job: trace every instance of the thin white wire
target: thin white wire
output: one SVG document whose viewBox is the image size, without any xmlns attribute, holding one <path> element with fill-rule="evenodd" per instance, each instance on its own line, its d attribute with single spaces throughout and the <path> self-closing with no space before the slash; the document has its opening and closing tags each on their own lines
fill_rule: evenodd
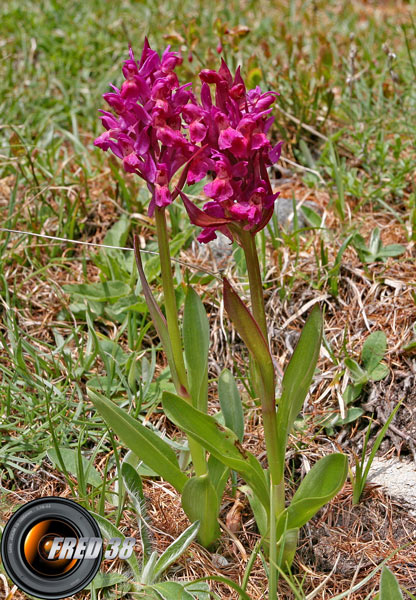
<svg viewBox="0 0 416 600">
<path fill-rule="evenodd" d="M 134 251 L 134 249 L 130 247 L 121 247 L 109 245 L 95 243 L 78 240 L 73 240 L 66 238 L 58 237 L 19 230 L 8 229 L 0 227 L 0 231 L 3 232 L 16 233 L 22 235 L 26 235 L 58 241 L 62 241 L 68 243 L 104 248 L 121 250 Z M 171 261 L 175 262 L 183 266 L 209 274 L 219 279 L 220 279 L 221 271 L 214 272 L 208 269 L 182 261 L 178 259 L 171 257 Z M 140 250 L 140 252 L 155 255 L 159 255 L 159 252 L 147 250 Z"/>
<path fill-rule="evenodd" d="M 108 245 L 100 244 L 78 240 L 73 240 L 66 238 L 57 237 L 44 234 L 41 234 L 19 230 L 8 229 L 4 228 L 0 228 L 0 231 L 20 234 L 23 235 L 28 235 L 36 237 L 49 239 L 53 240 L 62 241 L 69 243 L 99 247 L 114 249 L 125 250 L 133 251 L 133 248 L 125 247 L 120 247 Z M 153 254 L 158 254 L 158 252 L 145 250 L 140 250 L 143 252 Z"/>
</svg>

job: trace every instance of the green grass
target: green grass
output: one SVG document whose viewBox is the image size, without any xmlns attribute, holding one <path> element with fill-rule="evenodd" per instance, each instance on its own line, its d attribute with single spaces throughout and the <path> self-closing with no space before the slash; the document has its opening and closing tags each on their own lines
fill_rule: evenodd
<svg viewBox="0 0 416 600">
<path fill-rule="evenodd" d="M 343 250 L 335 263 L 327 255 L 360 230 L 369 207 L 397 225 L 405 241 L 416 240 L 416 192 L 413 181 L 416 128 L 416 27 L 410 15 L 415 14 L 414 1 L 407 4 L 408 14 L 391 12 L 378 17 L 375 5 L 321 0 L 301 2 L 233 1 L 210 3 L 185 0 L 159 3 L 144 1 L 105 2 L 92 0 L 70 2 L 10 0 L 0 6 L 0 212 L 2 227 L 118 246 L 131 246 L 131 231 L 144 230 L 148 250 L 155 251 L 151 225 L 144 223 L 148 191 L 123 173 L 116 162 L 93 147 L 93 138 L 102 132 L 98 112 L 109 83 L 121 83 L 121 63 L 127 56 L 129 41 L 138 57 L 145 34 L 160 52 L 168 43 L 183 51 L 184 61 L 179 70 L 180 79 L 197 83 L 197 72 L 203 67 L 217 68 L 219 59 L 216 49 L 219 39 L 231 68 L 241 64 L 249 83 L 280 91 L 274 135 L 285 140 L 284 156 L 322 175 L 325 187 L 313 173 L 300 171 L 306 189 L 327 191 L 335 226 L 322 229 L 315 219 L 310 228 L 276 234 L 276 222 L 263 234 L 261 252 L 264 273 L 268 273 L 266 246 L 273 245 L 281 266 L 288 251 L 292 261 L 299 261 L 300 252 L 313 246 L 317 264 L 315 272 L 288 274 L 278 286 L 279 297 L 290 302 L 292 290 L 299 282 L 337 297 Z M 156 407 L 161 390 L 170 388 L 165 375 L 155 368 L 162 358 L 150 349 L 156 337 L 138 290 L 132 253 L 113 250 L 98 250 L 0 232 L 0 430 L 1 434 L 0 475 L 4 506 L 10 490 L 19 488 L 21 475 L 28 476 L 35 465 L 40 465 L 54 444 L 93 456 L 95 449 L 108 458 L 108 469 L 117 477 L 115 443 L 85 397 L 86 384 L 94 385 L 139 416 Z M 193 234 L 180 205 L 171 209 L 174 254 L 190 244 Z M 184 276 L 178 264 L 175 270 L 178 301 L 184 301 L 183 278 L 206 287 L 211 302 L 216 282 L 212 276 L 189 270 Z M 64 285 L 88 283 L 92 274 L 95 282 L 114 284 L 122 294 L 107 298 L 101 288 L 96 298 L 83 299 L 84 288 L 71 288 Z M 73 490 L 89 507 L 101 510 L 96 491 L 75 484 Z M 158 259 L 148 255 L 145 270 L 156 291 L 159 279 Z M 353 66 L 350 57 L 352 43 L 358 48 Z M 386 43 L 395 57 L 382 48 Z M 240 264 L 237 276 L 245 276 Z"/>
</svg>

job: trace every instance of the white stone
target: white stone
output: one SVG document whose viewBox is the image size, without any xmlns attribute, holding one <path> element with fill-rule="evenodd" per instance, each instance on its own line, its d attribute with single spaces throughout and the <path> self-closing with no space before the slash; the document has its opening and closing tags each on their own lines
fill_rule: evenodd
<svg viewBox="0 0 416 600">
<path fill-rule="evenodd" d="M 399 498 L 403 500 L 413 508 L 408 509 L 411 515 L 416 517 L 416 469 L 413 461 L 403 460 L 399 460 L 398 458 L 386 459 L 375 457 L 370 469 L 367 481 L 381 485 L 386 492 L 392 497 Z"/>
</svg>

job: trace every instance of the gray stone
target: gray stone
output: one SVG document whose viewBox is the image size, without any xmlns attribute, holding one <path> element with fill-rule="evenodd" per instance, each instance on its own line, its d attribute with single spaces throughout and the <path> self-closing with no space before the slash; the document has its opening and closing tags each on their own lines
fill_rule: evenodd
<svg viewBox="0 0 416 600">
<path fill-rule="evenodd" d="M 217 238 L 209 243 L 209 246 L 214 256 L 217 260 L 221 260 L 221 259 L 231 255 L 233 251 L 233 246 L 229 239 L 224 235 L 218 231 L 216 232 Z"/>
<path fill-rule="evenodd" d="M 374 483 L 381 485 L 390 496 L 404 500 L 412 508 L 408 511 L 414 516 L 416 516 L 416 469 L 413 461 L 399 460 L 398 458 L 386 459 L 375 457 L 369 472 L 368 481 Z"/>
<path fill-rule="evenodd" d="M 224 235 L 220 231 L 216 231 L 217 238 L 207 244 L 199 243 L 196 240 L 193 244 L 195 254 L 199 256 L 203 259 L 207 259 L 209 255 L 209 250 L 211 251 L 212 255 L 216 261 L 220 262 L 225 259 L 232 255 L 233 250 L 233 246 L 229 239 Z"/>
</svg>

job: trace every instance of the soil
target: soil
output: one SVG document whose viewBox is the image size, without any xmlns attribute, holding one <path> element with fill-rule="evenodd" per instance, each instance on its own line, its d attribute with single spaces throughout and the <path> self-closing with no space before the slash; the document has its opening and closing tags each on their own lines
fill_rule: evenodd
<svg viewBox="0 0 416 600">
<path fill-rule="evenodd" d="M 412 593 L 416 593 L 416 554 L 413 542 L 416 540 L 416 519 L 411 513 L 411 507 L 403 501 L 389 497 L 379 485 L 367 484 L 362 500 L 358 505 L 353 506 L 351 501 L 352 495 L 351 485 L 347 483 L 335 500 L 301 531 L 301 547 L 299 551 L 299 559 L 317 573 L 332 573 L 338 576 L 337 586 L 342 587 L 342 579 L 348 587 L 347 581 L 351 584 L 352 579 L 361 580 L 386 558 L 391 557 L 389 567 L 394 571 L 400 582 Z M 362 589 L 367 592 L 374 584 L 374 580 L 370 585 Z M 360 592 L 354 598 L 361 598 Z"/>
</svg>

